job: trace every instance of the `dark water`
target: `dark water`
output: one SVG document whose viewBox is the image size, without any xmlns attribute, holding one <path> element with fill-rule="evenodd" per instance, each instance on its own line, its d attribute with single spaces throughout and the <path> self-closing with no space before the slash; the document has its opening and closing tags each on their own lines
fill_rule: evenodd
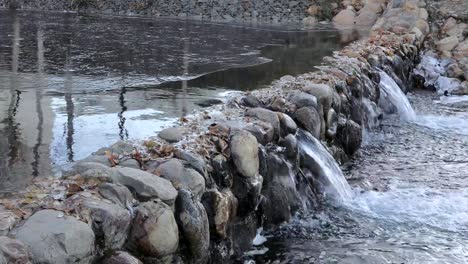
<svg viewBox="0 0 468 264">
<path fill-rule="evenodd" d="M 367 145 L 362 148 L 359 155 L 346 168 L 345 172 L 355 194 L 351 200 L 337 207 L 328 207 L 322 211 L 310 212 L 297 217 L 293 223 L 284 226 L 277 232 L 268 235 L 268 241 L 260 249 L 269 248 L 265 254 L 253 258 L 258 263 L 376 263 L 403 263 L 407 264 L 434 263 L 460 264 L 468 262 L 468 120 L 468 97 L 438 97 L 431 93 L 419 92 L 409 98 L 418 115 L 414 122 L 404 122 L 392 117 L 386 117 L 380 129 L 370 132 Z"/>
<path fill-rule="evenodd" d="M 197 111 L 199 102 L 205 99 L 223 98 L 225 91 L 257 89 L 284 75 L 292 75 L 309 71 L 320 62 L 322 57 L 343 46 L 340 35 L 334 30 L 284 31 L 280 29 L 171 20 L 152 20 L 137 18 L 82 16 L 74 14 L 0 11 L 0 161 L 0 191 L 8 191 L 23 187 L 32 177 L 55 174 L 63 166 L 75 160 L 83 158 L 99 148 L 123 139 L 140 139 L 154 135 L 163 127 L 169 125 L 182 116 Z"/>
</svg>

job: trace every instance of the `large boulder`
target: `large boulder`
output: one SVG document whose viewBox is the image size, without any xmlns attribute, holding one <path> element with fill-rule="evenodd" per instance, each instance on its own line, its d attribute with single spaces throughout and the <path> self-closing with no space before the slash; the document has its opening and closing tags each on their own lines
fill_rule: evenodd
<svg viewBox="0 0 468 264">
<path fill-rule="evenodd" d="M 127 238 L 132 218 L 130 212 L 122 207 L 109 201 L 105 201 L 96 197 L 86 197 L 79 193 L 69 198 L 65 201 L 70 205 L 70 208 L 75 208 L 75 211 L 79 213 L 80 217 L 90 223 L 98 242 L 98 246 L 105 250 L 113 250 L 120 249 L 124 244 Z"/>
<path fill-rule="evenodd" d="M 114 252 L 109 256 L 104 259 L 101 263 L 104 264 L 143 264 L 142 262 L 127 252 L 123 251 L 118 251 Z"/>
<path fill-rule="evenodd" d="M 253 117 L 268 123 L 272 125 L 275 132 L 276 138 L 278 134 L 279 136 L 280 130 L 280 125 L 278 117 L 276 113 L 272 111 L 262 108 L 250 108 L 252 109 L 248 109 L 245 113 L 246 116 Z"/>
<path fill-rule="evenodd" d="M 187 245 L 188 250 L 190 254 L 191 263 L 203 264 L 208 262 L 209 256 L 210 239 L 209 224 L 208 218 L 205 209 L 198 199 L 194 198 L 191 192 L 183 189 L 180 189 L 176 202 L 176 217 L 181 233 L 184 238 L 184 241 Z"/>
<path fill-rule="evenodd" d="M 299 109 L 295 112 L 296 118 L 299 124 L 307 130 L 312 133 L 313 137 L 320 138 L 321 126 L 321 118 L 319 114 L 315 108 L 309 107 L 304 107 Z"/>
<path fill-rule="evenodd" d="M 234 132 L 230 139 L 230 144 L 231 156 L 233 160 L 238 172 L 245 177 L 255 177 L 258 173 L 259 166 L 258 149 L 258 143 L 256 138 L 250 133 L 246 131 L 241 130 Z M 275 116 L 277 118 L 276 113 Z"/>
<path fill-rule="evenodd" d="M 156 174 L 172 183 L 172 185 L 176 187 L 176 189 L 186 188 L 193 192 L 197 197 L 201 197 L 201 195 L 205 189 L 205 178 L 199 173 L 195 170 L 189 167 L 185 167 L 183 162 L 181 160 L 173 158 L 168 161 L 161 164 L 155 171 Z"/>
<path fill-rule="evenodd" d="M 89 264 L 93 262 L 95 236 L 90 226 L 83 222 L 71 216 L 64 216 L 63 212 L 52 210 L 41 210 L 32 215 L 18 230 L 14 237 L 24 243 L 31 253 L 34 263 L 49 264 Z"/>
<path fill-rule="evenodd" d="M 134 221 L 133 222 L 129 238 L 129 245 L 133 250 L 150 257 L 162 257 L 173 254 L 177 250 L 179 242 L 179 232 L 173 212 L 169 206 L 158 200 L 153 200 L 141 204 L 136 208 Z"/>
<path fill-rule="evenodd" d="M 25 245 L 21 241 L 4 236 L 0 236 L 0 264 L 11 264 L 15 263 L 20 264 L 31 264 L 29 254 Z"/>
<path fill-rule="evenodd" d="M 112 169 L 116 172 L 112 178 L 114 183 L 118 183 L 127 187 L 131 190 L 135 192 L 140 199 L 146 200 L 154 198 L 158 198 L 170 205 L 174 204 L 177 193 L 176 189 L 173 186 L 170 181 L 147 172 L 141 170 L 123 167 L 116 167 Z"/>
</svg>

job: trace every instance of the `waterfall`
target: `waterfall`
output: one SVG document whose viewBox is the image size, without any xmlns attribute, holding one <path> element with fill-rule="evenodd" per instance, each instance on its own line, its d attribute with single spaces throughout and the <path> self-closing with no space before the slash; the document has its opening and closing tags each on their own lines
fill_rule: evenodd
<svg viewBox="0 0 468 264">
<path fill-rule="evenodd" d="M 379 105 L 383 108 L 385 112 L 394 112 L 392 108 L 396 108 L 395 110 L 400 116 L 401 120 L 411 121 L 415 120 L 416 116 L 415 112 L 404 93 L 401 90 L 397 84 L 388 74 L 383 71 L 379 71 L 380 75 L 380 81 L 379 85 L 381 93 L 379 101 Z"/>
<path fill-rule="evenodd" d="M 303 130 L 299 130 L 297 136 L 299 143 L 299 147 L 301 159 L 301 168 L 310 172 L 313 179 L 311 179 L 322 194 L 327 198 L 339 203 L 342 203 L 350 200 L 352 196 L 352 191 L 343 174 L 339 166 L 335 160 L 323 145 L 314 137 L 309 133 Z"/>
</svg>

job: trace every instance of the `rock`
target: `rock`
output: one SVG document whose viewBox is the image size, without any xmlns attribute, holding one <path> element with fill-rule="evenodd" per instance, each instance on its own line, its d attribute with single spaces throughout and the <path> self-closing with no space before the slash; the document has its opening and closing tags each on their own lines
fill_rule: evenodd
<svg viewBox="0 0 468 264">
<path fill-rule="evenodd" d="M 295 157 L 296 159 L 298 153 L 297 140 L 295 136 L 291 134 L 288 134 L 285 138 L 280 140 L 279 145 L 285 147 L 286 151 L 286 156 L 291 159 L 295 160 Z"/>
<path fill-rule="evenodd" d="M 445 51 L 450 51 L 454 49 L 458 44 L 458 38 L 453 36 L 452 37 L 448 37 L 438 41 L 435 43 L 438 50 L 442 52 Z"/>
<path fill-rule="evenodd" d="M 133 159 L 126 159 L 126 160 L 119 162 L 119 166 L 132 168 L 136 169 L 140 169 L 140 164 L 137 160 Z"/>
<path fill-rule="evenodd" d="M 441 30 L 445 32 L 446 33 L 452 29 L 456 27 L 457 23 L 456 19 L 452 18 L 454 17 L 449 17 L 445 22 L 442 27 Z"/>
<path fill-rule="evenodd" d="M 86 198 L 79 193 L 69 198 L 66 201 L 70 208 L 75 208 L 75 211 L 80 215 L 81 219 L 86 219 L 87 222 L 90 223 L 99 245 L 98 246 L 105 250 L 113 250 L 120 249 L 124 244 L 127 238 L 132 218 L 128 210 L 116 204 L 110 203 L 94 197 Z"/>
<path fill-rule="evenodd" d="M 175 152 L 175 156 L 179 159 L 186 161 L 190 166 L 196 170 L 202 175 L 205 177 L 207 176 L 207 169 L 206 164 L 202 157 L 194 153 L 188 151 L 177 149 Z"/>
<path fill-rule="evenodd" d="M 231 136 L 230 141 L 230 147 L 232 160 L 233 160 L 238 172 L 245 177 L 255 177 L 258 173 L 259 167 L 258 148 L 258 144 L 256 138 L 251 134 L 249 132 L 240 130 L 236 132 Z M 277 118 L 276 113 L 275 116 Z"/>
<path fill-rule="evenodd" d="M 353 154 L 360 148 L 362 141 L 362 130 L 360 125 L 355 122 L 351 120 L 347 120 L 346 123 L 343 128 L 339 129 L 337 134 L 337 138 L 343 147 L 343 149 L 347 155 L 351 156 Z"/>
<path fill-rule="evenodd" d="M 0 236 L 4 236 L 8 234 L 11 229 L 15 226 L 16 222 L 15 214 L 13 212 L 5 210 L 2 207 L 0 210 Z"/>
<path fill-rule="evenodd" d="M 226 157 L 225 158 L 222 154 L 218 154 L 220 155 L 217 155 L 211 159 L 211 165 L 213 169 L 212 173 L 211 173 L 214 180 L 217 186 L 224 188 L 225 187 L 230 188 L 232 185 L 233 181 L 233 177 L 231 171 L 230 164 L 228 164 Z"/>
<path fill-rule="evenodd" d="M 287 135 L 288 134 L 295 134 L 297 130 L 297 125 L 293 119 L 288 115 L 283 113 L 279 113 L 279 111 L 277 114 L 280 122 L 281 134 L 283 137 Z"/>
<path fill-rule="evenodd" d="M 427 34 L 430 32 L 430 28 L 428 23 L 424 20 L 420 19 L 415 22 L 415 27 L 417 27 L 422 33 L 426 35 Z"/>
<path fill-rule="evenodd" d="M 262 107 L 263 105 L 263 103 L 256 97 L 252 95 L 248 95 L 248 96 L 243 97 L 241 101 L 242 104 L 248 107 L 256 108 L 257 107 Z"/>
<path fill-rule="evenodd" d="M 207 263 L 209 258 L 210 236 L 208 218 L 204 206 L 195 198 L 194 198 L 191 192 L 183 189 L 178 191 L 179 193 L 176 202 L 176 218 L 180 228 L 181 233 L 184 238 L 184 242 L 186 243 L 190 253 L 190 259 L 192 259 L 191 263 Z"/>
<path fill-rule="evenodd" d="M 123 185 L 119 184 L 103 183 L 104 184 L 100 184 L 98 190 L 100 195 L 106 199 L 107 199 L 119 205 L 123 208 L 131 208 L 133 204 L 133 196 L 129 189 Z"/>
<path fill-rule="evenodd" d="M 285 99 L 281 97 L 277 96 L 275 96 L 271 101 L 271 102 L 268 107 L 269 107 L 270 110 L 282 112 L 285 111 L 286 107 L 285 108 L 286 103 Z"/>
<path fill-rule="evenodd" d="M 335 26 L 339 28 L 350 28 L 354 27 L 355 21 L 355 16 L 356 16 L 354 11 L 347 9 L 340 11 L 332 20 Z"/>
<path fill-rule="evenodd" d="M 249 132 L 256 137 L 257 140 L 260 144 L 265 145 L 273 141 L 274 140 L 275 132 L 271 124 L 261 121 L 257 121 L 252 124 L 250 124 L 244 127 L 244 131 L 245 130 Z"/>
<path fill-rule="evenodd" d="M 205 107 L 203 108 L 209 107 L 215 105 L 222 104 L 223 102 L 222 100 L 213 98 L 209 98 L 211 99 L 205 99 L 195 102 L 195 104 L 201 107 Z"/>
<path fill-rule="evenodd" d="M 129 244 L 134 250 L 151 257 L 163 257 L 175 253 L 178 247 L 179 239 L 179 232 L 174 215 L 169 206 L 157 200 L 142 203 L 136 208 L 134 221 L 133 222 L 129 238 Z"/>
<path fill-rule="evenodd" d="M 312 133 L 313 137 L 320 138 L 321 126 L 321 118 L 319 114 L 315 108 L 309 107 L 304 107 L 299 109 L 295 112 L 296 118 L 300 125 L 304 127 L 307 130 Z"/>
<path fill-rule="evenodd" d="M 459 88 L 454 89 L 451 94 L 456 95 L 468 95 L 468 83 L 467 81 L 463 81 L 458 87 Z"/>
<path fill-rule="evenodd" d="M 358 16 L 355 18 L 355 22 L 356 26 L 363 27 L 372 27 L 376 21 L 378 17 L 378 15 L 374 12 L 369 10 L 365 10 L 361 12 L 360 12 Z"/>
<path fill-rule="evenodd" d="M 366 3 L 363 8 L 359 10 L 359 12 L 360 14 L 364 12 L 370 12 L 375 14 L 379 14 L 383 11 L 383 7 L 381 3 Z"/>
<path fill-rule="evenodd" d="M 90 162 L 101 163 L 101 164 L 106 166 L 109 167 L 112 165 L 110 161 L 108 156 L 104 154 L 100 155 L 91 155 L 82 160 L 77 162 L 77 163 L 82 162 Z"/>
<path fill-rule="evenodd" d="M 315 5 L 312 5 L 307 9 L 307 13 L 312 16 L 317 16 L 319 13 L 321 9 L 319 6 Z"/>
<path fill-rule="evenodd" d="M 447 71 L 447 76 L 451 78 L 462 78 L 464 74 L 463 70 L 461 70 L 457 63 L 452 63 L 448 65 L 447 68 L 446 73 Z"/>
<path fill-rule="evenodd" d="M 170 143 L 174 143 L 179 141 L 183 139 L 183 134 L 185 133 L 185 129 L 181 127 L 170 127 L 172 128 L 167 128 L 159 132 L 158 135 L 160 138 L 165 140 Z"/>
<path fill-rule="evenodd" d="M 313 107 L 317 109 L 318 109 L 318 105 L 316 97 L 310 94 L 301 91 L 297 91 L 290 96 L 289 101 L 297 106 L 297 108 L 308 107 Z"/>
<path fill-rule="evenodd" d="M 202 198 L 202 202 L 206 211 L 209 221 L 211 230 L 211 233 L 223 238 L 227 238 L 227 231 L 229 224 L 235 216 L 237 212 L 238 203 L 236 198 L 233 194 L 229 189 L 225 189 L 221 191 L 221 192 L 215 189 L 214 190 L 210 190 L 204 193 Z"/>
<path fill-rule="evenodd" d="M 118 251 L 114 252 L 109 256 L 104 259 L 101 263 L 104 264 L 143 264 L 142 262 L 127 252 L 123 251 Z"/>
<path fill-rule="evenodd" d="M 173 186 L 170 181 L 147 172 L 130 168 L 116 167 L 112 169 L 114 169 L 116 173 L 113 177 L 113 182 L 123 185 L 130 189 L 131 191 L 135 192 L 140 199 L 146 200 L 154 198 L 158 198 L 170 205 L 174 204 L 177 193 L 176 189 Z"/>
<path fill-rule="evenodd" d="M 427 22 L 429 15 L 427 9 L 423 8 L 420 8 L 419 11 L 419 16 L 422 20 L 426 20 Z"/>
<path fill-rule="evenodd" d="M 74 164 L 71 170 L 66 175 L 74 175 L 78 174 L 87 180 L 91 179 L 95 179 L 102 182 L 107 182 L 112 181 L 112 176 L 114 175 L 114 171 L 110 167 L 105 165 L 101 163 L 93 162 L 87 162 L 81 161 Z"/>
<path fill-rule="evenodd" d="M 325 84 L 320 84 L 310 83 L 302 89 L 304 90 L 304 91 L 315 96 L 318 100 L 319 104 L 322 108 L 324 113 L 328 112 L 332 104 L 333 100 L 333 89 L 329 86 Z"/>
<path fill-rule="evenodd" d="M 26 247 L 21 241 L 4 236 L 0 236 L 0 263 L 5 264 L 31 264 L 29 254 Z"/>
<path fill-rule="evenodd" d="M 106 155 L 106 151 L 107 152 L 120 155 L 129 154 L 131 154 L 135 148 L 132 144 L 126 141 L 120 141 L 113 144 L 113 145 L 109 147 L 105 147 L 100 149 L 93 154 L 98 155 Z"/>
<path fill-rule="evenodd" d="M 205 189 L 205 178 L 201 175 L 195 170 L 191 168 L 186 168 L 180 160 L 173 158 L 168 161 L 161 164 L 155 171 L 156 174 L 165 179 L 170 181 L 176 189 L 182 189 L 180 188 L 189 189 L 197 197 L 201 197 L 201 196 Z"/>
<path fill-rule="evenodd" d="M 271 124 L 274 129 L 275 133 L 275 137 L 277 138 L 280 133 L 280 125 L 278 117 L 276 113 L 272 111 L 262 108 L 252 108 L 247 110 L 245 114 L 246 116 L 255 117 L 262 121 L 266 122 L 270 124 Z"/>
<path fill-rule="evenodd" d="M 42 210 L 37 212 L 27 219 L 23 226 L 19 227 L 15 237 L 19 240 L 24 243 L 31 253 L 34 263 L 53 264 L 59 263 L 62 264 L 89 264 L 93 261 L 95 237 L 91 227 L 75 218 L 70 216 L 64 216 L 63 212 L 52 210 Z"/>
<path fill-rule="evenodd" d="M 453 51 L 453 57 L 458 60 L 462 60 L 463 58 L 467 58 L 468 56 L 468 40 L 465 40 L 457 45 L 456 47 Z"/>
</svg>

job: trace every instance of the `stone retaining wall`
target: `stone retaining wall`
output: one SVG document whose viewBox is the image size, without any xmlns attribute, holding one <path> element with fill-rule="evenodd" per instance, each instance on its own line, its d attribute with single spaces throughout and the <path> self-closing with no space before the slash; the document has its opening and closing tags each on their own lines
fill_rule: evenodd
<svg viewBox="0 0 468 264">
<path fill-rule="evenodd" d="M 390 25 L 389 31 L 376 25 L 370 38 L 352 43 L 331 57 L 326 57 L 319 71 L 294 77 L 286 76 L 272 84 L 270 88 L 235 97 L 225 104 L 180 121 L 179 126 L 163 130 L 158 137 L 137 146 L 124 142 L 100 150 L 74 166 L 67 176 L 61 179 L 38 179 L 24 192 L 2 201 L 0 224 L 2 234 L 16 239 L 0 237 L 0 256 L 11 262 L 27 263 L 29 257 L 36 263 L 162 263 L 231 263 L 252 247 L 258 228 L 272 229 L 289 220 L 294 213 L 302 209 L 312 210 L 323 201 L 323 169 L 301 151 L 302 135 L 321 141 L 338 161 L 347 161 L 359 148 L 362 141 L 362 129 L 378 122 L 380 69 L 384 70 L 404 89 L 411 86 L 411 72 L 418 60 L 421 46 L 426 34 L 427 17 L 421 16 L 423 2 L 415 0 L 390 1 L 379 25 Z"/>
<path fill-rule="evenodd" d="M 24 9 L 49 10 L 60 11 L 66 10 L 98 13 L 128 15 L 164 16 L 175 17 L 187 17 L 206 20 L 218 20 L 229 21 L 233 20 L 244 21 L 293 22 L 302 21 L 307 15 L 306 11 L 311 4 L 311 0 L 199 0 L 178 0 L 174 1 L 160 0 L 64 0 L 50 0 L 40 1 L 18 0 L 0 0 L 0 8 L 5 8 L 12 7 Z"/>
</svg>

